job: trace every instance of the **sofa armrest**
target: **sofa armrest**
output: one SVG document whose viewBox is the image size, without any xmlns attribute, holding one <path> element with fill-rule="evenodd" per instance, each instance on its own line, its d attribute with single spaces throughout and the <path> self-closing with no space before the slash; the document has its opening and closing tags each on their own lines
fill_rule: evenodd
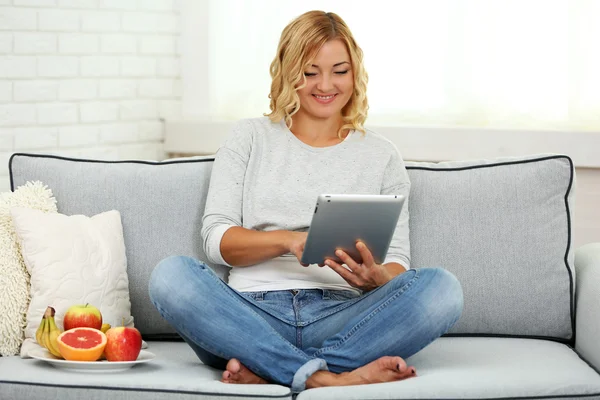
<svg viewBox="0 0 600 400">
<path fill-rule="evenodd" d="M 600 346 L 597 345 L 600 338 L 600 243 L 591 243 L 578 248 L 575 253 L 576 287 L 576 339 L 575 348 L 579 355 L 592 365 L 598 371 L 600 371 Z"/>
</svg>

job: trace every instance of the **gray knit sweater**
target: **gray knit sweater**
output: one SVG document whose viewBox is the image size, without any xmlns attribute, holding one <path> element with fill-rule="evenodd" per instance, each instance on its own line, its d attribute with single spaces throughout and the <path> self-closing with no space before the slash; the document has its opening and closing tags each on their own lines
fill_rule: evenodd
<svg viewBox="0 0 600 400">
<path fill-rule="evenodd" d="M 272 123 L 267 117 L 242 120 L 236 123 L 230 136 L 216 154 L 201 231 L 205 252 L 211 262 L 227 265 L 220 252 L 220 242 L 225 231 L 234 225 L 260 231 L 285 230 L 308 231 L 318 194 L 324 193 L 385 194 L 402 194 L 408 199 L 410 183 L 401 155 L 391 141 L 368 129 L 365 135 L 356 131 L 351 132 L 342 143 L 328 147 L 316 148 L 303 143 L 287 128 L 284 122 Z M 252 266 L 232 268 L 228 284 L 240 292 L 314 288 L 355 290 L 330 268 L 313 265 L 306 267 L 301 266 L 294 255 L 288 254 Z M 404 205 L 385 262 L 397 262 L 408 268 L 410 267 L 408 200 Z"/>
</svg>

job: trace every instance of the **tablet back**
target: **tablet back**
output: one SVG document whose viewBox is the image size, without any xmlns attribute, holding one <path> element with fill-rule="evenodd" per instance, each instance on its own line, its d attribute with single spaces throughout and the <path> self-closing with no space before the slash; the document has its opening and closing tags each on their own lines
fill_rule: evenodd
<svg viewBox="0 0 600 400">
<path fill-rule="evenodd" d="M 333 253 L 339 248 L 345 251 L 357 262 L 362 262 L 362 258 L 355 245 L 358 240 L 363 241 L 371 251 L 376 263 L 382 263 L 387 253 L 405 198 L 400 195 L 365 195 L 343 194 L 323 194 L 318 197 L 301 262 L 309 264 L 322 263 L 327 257 L 340 262 L 339 258 Z"/>
</svg>

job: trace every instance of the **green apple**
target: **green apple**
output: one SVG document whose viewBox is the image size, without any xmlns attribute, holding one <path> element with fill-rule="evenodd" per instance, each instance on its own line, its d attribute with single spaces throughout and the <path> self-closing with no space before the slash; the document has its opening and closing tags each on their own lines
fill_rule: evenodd
<svg viewBox="0 0 600 400">
<path fill-rule="evenodd" d="M 63 320 L 63 326 L 65 331 L 75 328 L 82 327 L 87 327 L 100 330 L 102 326 L 102 316 L 99 309 L 89 304 L 85 304 L 83 305 L 74 305 L 69 308 L 65 314 Z"/>
</svg>

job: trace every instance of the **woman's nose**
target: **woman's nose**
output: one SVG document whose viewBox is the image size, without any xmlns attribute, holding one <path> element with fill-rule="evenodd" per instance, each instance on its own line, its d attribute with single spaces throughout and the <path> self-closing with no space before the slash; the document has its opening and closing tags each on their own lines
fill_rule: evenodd
<svg viewBox="0 0 600 400">
<path fill-rule="evenodd" d="M 317 84 L 317 89 L 325 93 L 333 89 L 333 82 L 331 78 L 328 74 L 323 74 L 322 73 L 321 78 Z"/>
</svg>

